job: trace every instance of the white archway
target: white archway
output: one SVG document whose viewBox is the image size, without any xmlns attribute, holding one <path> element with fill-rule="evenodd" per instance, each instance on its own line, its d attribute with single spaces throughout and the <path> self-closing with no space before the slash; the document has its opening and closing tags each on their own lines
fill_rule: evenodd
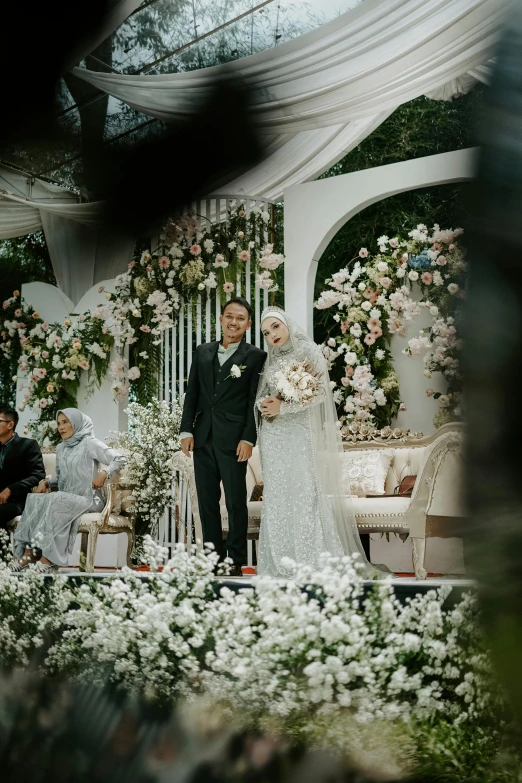
<svg viewBox="0 0 522 783">
<path fill-rule="evenodd" d="M 309 334 L 313 337 L 313 304 L 315 280 L 319 259 L 330 241 L 344 224 L 356 214 L 372 204 L 398 193 L 421 188 L 473 179 L 476 148 L 471 148 L 402 162 L 294 186 L 285 191 L 284 207 L 285 269 L 284 283 L 285 297 L 285 308 L 296 321 L 306 327 Z"/>
</svg>

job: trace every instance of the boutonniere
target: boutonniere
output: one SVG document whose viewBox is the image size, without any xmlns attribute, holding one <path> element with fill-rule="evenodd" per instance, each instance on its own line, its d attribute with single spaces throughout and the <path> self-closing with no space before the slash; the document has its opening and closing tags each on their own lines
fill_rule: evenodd
<svg viewBox="0 0 522 783">
<path fill-rule="evenodd" d="M 246 367 L 245 365 L 239 365 L 233 364 L 231 368 L 229 376 L 226 377 L 229 378 L 233 378 L 231 379 L 239 378 L 242 374 Z"/>
</svg>

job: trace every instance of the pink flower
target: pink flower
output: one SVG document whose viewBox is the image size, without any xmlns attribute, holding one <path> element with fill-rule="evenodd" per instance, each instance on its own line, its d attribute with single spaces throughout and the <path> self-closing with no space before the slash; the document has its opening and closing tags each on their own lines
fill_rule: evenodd
<svg viewBox="0 0 522 783">
<path fill-rule="evenodd" d="M 375 342 L 375 338 L 371 333 L 367 333 L 364 339 L 365 344 L 369 346 L 373 345 Z"/>
<path fill-rule="evenodd" d="M 39 404 L 40 404 L 40 408 L 44 409 L 47 405 L 47 401 L 45 398 L 41 398 Z"/>
<path fill-rule="evenodd" d="M 128 268 L 129 272 L 136 264 L 136 261 L 134 260 L 133 260 L 128 264 Z"/>
<path fill-rule="evenodd" d="M 399 411 L 402 412 L 406 411 L 407 409 L 406 405 L 403 403 L 401 403 L 399 407 Z"/>
<path fill-rule="evenodd" d="M 201 247 L 198 243 L 194 244 L 189 248 L 189 252 L 193 255 L 198 257 L 201 253 Z"/>
<path fill-rule="evenodd" d="M 7 309 L 9 305 L 9 303 L 6 299 L 3 303 L 3 309 Z"/>
<path fill-rule="evenodd" d="M 450 244 L 448 248 L 448 250 L 451 254 L 452 253 L 456 250 L 456 245 L 454 244 Z"/>
<path fill-rule="evenodd" d="M 88 370 L 89 366 L 89 363 L 85 360 L 83 360 L 79 362 L 79 367 L 84 370 Z"/>
<path fill-rule="evenodd" d="M 215 263 L 216 265 L 220 265 L 224 263 L 225 259 L 223 255 L 219 254 L 217 254 L 215 259 Z"/>
<path fill-rule="evenodd" d="M 384 277 L 379 279 L 379 282 L 383 288 L 387 289 L 391 284 L 391 279 L 387 277 Z"/>
<path fill-rule="evenodd" d="M 442 247 L 438 242 L 435 242 L 432 246 L 433 250 L 435 250 L 441 252 L 443 248 Z"/>
<path fill-rule="evenodd" d="M 36 376 L 40 379 L 46 378 L 47 372 L 45 368 L 37 368 L 35 371 L 35 376 Z"/>
<path fill-rule="evenodd" d="M 383 333 L 381 328 L 379 327 L 373 327 L 370 333 L 375 339 L 377 339 L 381 337 Z"/>
<path fill-rule="evenodd" d="M 350 381 L 348 377 L 343 377 L 341 380 L 341 382 L 344 387 L 348 387 L 350 385 Z"/>
<path fill-rule="evenodd" d="M 151 331 L 151 329 L 148 325 L 144 324 L 143 323 L 140 327 L 140 330 L 147 333 Z"/>
<path fill-rule="evenodd" d="M 44 322 L 41 324 L 41 328 L 45 331 L 47 331 L 49 330 L 49 326 L 48 322 Z M 84 318 L 82 319 L 80 316 L 80 320 L 85 320 L 84 319 Z"/>
<path fill-rule="evenodd" d="M 359 256 L 362 258 L 366 258 L 368 255 L 368 250 L 365 248 L 361 248 L 359 251 Z"/>
<path fill-rule="evenodd" d="M 371 288 L 369 287 L 367 287 L 365 291 L 363 293 L 363 297 L 367 299 L 371 299 L 373 295 L 373 292 Z"/>
<path fill-rule="evenodd" d="M 21 317 L 22 315 L 22 311 L 19 307 L 18 309 L 16 309 L 14 313 L 15 317 Z"/>
<path fill-rule="evenodd" d="M 371 329 L 381 327 L 381 322 L 379 318 L 373 317 L 368 320 L 367 325 L 368 329 L 371 330 Z"/>
<path fill-rule="evenodd" d="M 434 390 L 432 389 L 427 389 L 426 392 L 427 397 L 432 397 L 434 394 Z"/>
<path fill-rule="evenodd" d="M 169 267 L 170 265 L 170 260 L 167 256 L 163 256 L 159 258 L 158 263 L 160 267 L 160 268 L 165 269 Z"/>
<path fill-rule="evenodd" d="M 436 260 L 436 263 L 441 266 L 442 266 L 446 265 L 447 261 L 446 257 L 443 255 L 439 255 Z"/>
<path fill-rule="evenodd" d="M 105 286 L 101 285 L 103 286 L 99 286 L 98 291 L 98 293 L 100 293 L 104 292 L 105 288 Z"/>
<path fill-rule="evenodd" d="M 49 355 L 48 351 L 44 350 L 41 355 L 42 355 L 42 358 L 46 359 L 50 356 Z"/>
<path fill-rule="evenodd" d="M 389 245 L 393 248 L 397 248 L 399 243 L 398 242 L 398 238 L 393 238 L 389 240 Z"/>
<path fill-rule="evenodd" d="M 248 261 L 250 258 L 250 252 L 247 250 L 242 250 L 238 255 L 239 260 L 244 261 Z"/>
<path fill-rule="evenodd" d="M 233 292 L 234 288 L 234 287 L 233 283 L 229 282 L 225 282 L 223 286 L 223 289 L 225 293 L 229 293 Z"/>
<path fill-rule="evenodd" d="M 149 273 L 150 273 L 154 270 L 153 269 L 151 265 L 147 265 L 146 267 L 146 271 Z"/>
<path fill-rule="evenodd" d="M 240 212 L 238 213 L 240 217 L 244 217 L 245 215 L 245 211 L 242 209 L 238 211 Z"/>
<path fill-rule="evenodd" d="M 428 285 L 432 283 L 433 279 L 433 277 L 432 273 L 431 273 L 427 271 L 423 272 L 421 276 L 421 280 L 424 284 Z"/>
<path fill-rule="evenodd" d="M 345 376 L 349 378 L 353 376 L 354 372 L 354 368 L 350 366 L 347 366 L 345 369 Z"/>
<path fill-rule="evenodd" d="M 25 336 L 21 336 L 20 339 L 20 343 L 23 345 L 28 343 L 29 342 L 29 338 Z"/>
<path fill-rule="evenodd" d="M 348 320 L 344 320 L 340 323 L 342 335 L 343 334 L 345 334 L 348 330 L 350 325 Z"/>
</svg>

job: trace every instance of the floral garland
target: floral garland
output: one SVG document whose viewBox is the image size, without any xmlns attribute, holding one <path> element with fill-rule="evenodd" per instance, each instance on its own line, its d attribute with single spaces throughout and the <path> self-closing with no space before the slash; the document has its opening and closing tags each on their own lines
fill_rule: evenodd
<svg viewBox="0 0 522 783">
<path fill-rule="evenodd" d="M 130 392 L 138 402 L 145 404 L 156 396 L 160 361 L 161 333 L 175 324 L 182 299 L 189 301 L 198 295 L 207 296 L 216 288 L 223 302 L 233 293 L 238 275 L 249 261 L 255 276 L 255 286 L 277 292 L 276 270 L 284 260 L 266 240 L 269 213 L 256 207 L 247 212 L 243 204 L 230 208 L 227 223 L 204 226 L 194 215 L 169 221 L 160 238 L 160 246 L 154 253 L 146 251 L 129 263 L 127 272 L 116 277 L 115 292 L 106 292 L 106 304 L 98 306 L 94 311 L 72 316 L 61 324 L 44 322 L 33 308 L 22 300 L 18 291 L 4 301 L 0 319 L 0 355 L 13 366 L 13 382 L 30 379 L 20 410 L 29 406 L 38 418 L 27 427 L 46 448 L 59 440 L 54 419 L 57 408 L 75 407 L 82 374 L 87 372 L 91 388 L 100 383 L 111 369 L 113 397 L 119 402 Z M 114 345 L 118 357 L 110 362 L 110 350 Z M 125 357 L 128 348 L 129 362 Z"/>
<path fill-rule="evenodd" d="M 20 391 L 24 388 L 23 378 L 29 380 L 20 410 L 28 406 L 38 415 L 38 420 L 30 424 L 31 431 L 39 438 L 45 448 L 58 440 L 55 416 L 58 408 L 75 407 L 82 375 L 86 374 L 92 391 L 100 383 L 107 371 L 113 339 L 100 322 L 90 318 L 90 314 L 81 314 L 60 324 L 50 324 L 43 320 L 35 310 L 21 299 L 19 290 L 15 290 L 12 296 L 3 302 L 3 313 L 0 322 L 0 350 L 3 358 L 17 368 L 17 374 L 13 376 L 13 383 L 20 383 Z"/>
<path fill-rule="evenodd" d="M 269 213 L 255 207 L 247 214 L 244 204 L 230 208 L 227 223 L 202 225 L 202 219 L 192 215 L 169 221 L 162 233 L 159 246 L 155 252 L 146 251 L 129 263 L 128 271 L 116 278 L 115 292 L 106 294 L 109 303 L 99 307 L 92 316 L 101 318 L 110 329 L 120 356 L 111 366 L 114 396 L 118 400 L 123 399 L 132 388 L 139 402 L 144 404 L 155 395 L 160 357 L 161 333 L 175 324 L 182 299 L 190 300 L 199 295 L 209 296 L 215 288 L 223 303 L 235 291 L 237 278 L 243 271 L 247 262 L 251 263 L 255 277 L 255 285 L 274 293 L 278 290 L 275 272 L 284 260 L 284 256 L 274 253 L 273 245 L 265 242 Z M 129 363 L 124 359 L 126 347 L 129 347 Z M 149 373 L 147 380 L 142 377 L 148 369 Z"/>
<path fill-rule="evenodd" d="M 377 241 L 379 253 L 371 257 L 367 248 L 361 248 L 357 259 L 325 281 L 330 288 L 322 292 L 315 306 L 318 310 L 336 307 L 339 311 L 332 317 L 340 326 L 341 334 L 328 339 L 323 351 L 333 375 L 337 378 L 334 398 L 343 411 L 341 421 L 347 425 L 357 422 L 377 427 L 389 426 L 398 412 L 407 410 L 401 400 L 398 380 L 388 343 L 393 335 L 405 336 L 409 325 L 422 308 L 427 308 L 434 320 L 433 325 L 409 341 L 404 353 L 411 356 L 425 353 L 425 374 L 429 379 L 433 372 L 440 371 L 449 385 L 446 395 L 427 389 L 427 395 L 439 401 L 440 408 L 434 419 L 436 427 L 461 416 L 461 376 L 459 370 L 459 358 L 462 342 L 457 333 L 456 320 L 458 307 L 465 294 L 466 266 L 463 251 L 456 242 L 463 229 L 443 230 L 436 224 L 430 233 L 425 225 L 421 224 L 408 233 L 408 240 L 381 236 Z M 413 284 L 420 285 L 421 299 L 417 302 L 413 297 Z"/>
</svg>

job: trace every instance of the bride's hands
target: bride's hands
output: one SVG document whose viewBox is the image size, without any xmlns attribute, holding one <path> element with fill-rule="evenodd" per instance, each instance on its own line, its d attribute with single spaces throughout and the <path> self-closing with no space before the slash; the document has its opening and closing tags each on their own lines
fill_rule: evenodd
<svg viewBox="0 0 522 783">
<path fill-rule="evenodd" d="M 273 417 L 280 413 L 281 403 L 282 401 L 278 397 L 272 396 L 260 401 L 259 405 L 261 412 L 264 416 Z"/>
</svg>

